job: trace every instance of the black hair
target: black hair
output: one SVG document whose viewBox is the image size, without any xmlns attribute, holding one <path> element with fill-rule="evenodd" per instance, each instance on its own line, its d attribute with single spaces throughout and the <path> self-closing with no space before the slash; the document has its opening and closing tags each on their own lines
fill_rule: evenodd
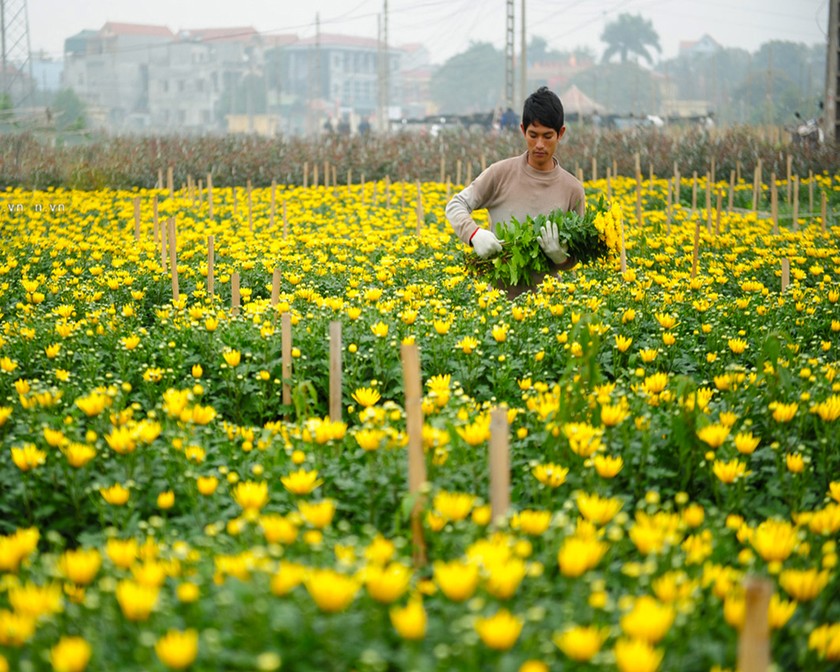
<svg viewBox="0 0 840 672">
<path fill-rule="evenodd" d="M 529 96 L 524 103 L 522 117 L 522 124 L 525 130 L 534 122 L 538 122 L 542 125 L 553 129 L 559 133 L 564 124 L 564 109 L 559 97 L 547 87 L 543 86 Z"/>
</svg>

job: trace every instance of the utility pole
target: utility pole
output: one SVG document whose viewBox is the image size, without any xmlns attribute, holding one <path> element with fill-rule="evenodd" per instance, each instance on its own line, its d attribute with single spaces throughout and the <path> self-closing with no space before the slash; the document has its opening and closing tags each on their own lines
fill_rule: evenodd
<svg viewBox="0 0 840 672">
<path fill-rule="evenodd" d="M 830 141 L 840 140 L 840 119 L 838 119 L 838 107 L 840 103 L 840 72 L 837 67 L 840 60 L 840 39 L 838 35 L 840 31 L 840 0 L 829 0 L 829 7 L 827 56 L 826 61 L 826 78 L 823 117 L 823 128 L 826 139 Z"/>
<path fill-rule="evenodd" d="M 323 111 L 323 101 L 324 103 L 321 69 L 320 17 L 319 12 L 316 12 L 316 32 L 315 55 L 315 82 L 319 110 Z"/>
<path fill-rule="evenodd" d="M 379 50 L 379 71 L 378 75 L 379 111 L 379 117 L 380 131 L 385 132 L 389 130 L 389 106 L 390 102 L 389 87 L 390 65 L 388 42 L 388 1 L 384 0 L 383 11 L 380 21 L 379 36 L 378 44 Z"/>
<path fill-rule="evenodd" d="M 521 52 L 520 75 L 520 102 L 524 102 L 528 94 L 527 75 L 527 55 L 526 32 L 526 0 L 521 0 Z"/>
<path fill-rule="evenodd" d="M 0 78 L 2 78 L 2 89 L 0 93 L 4 99 L 3 103 L 17 108 L 25 104 L 33 104 L 34 82 L 32 72 L 27 5 L 26 0 L 0 0 L 0 69 Z"/>
<path fill-rule="evenodd" d="M 506 65 L 505 76 L 505 101 L 507 107 L 513 107 L 514 87 L 514 0 L 507 0 L 506 33 L 505 61 Z"/>
</svg>

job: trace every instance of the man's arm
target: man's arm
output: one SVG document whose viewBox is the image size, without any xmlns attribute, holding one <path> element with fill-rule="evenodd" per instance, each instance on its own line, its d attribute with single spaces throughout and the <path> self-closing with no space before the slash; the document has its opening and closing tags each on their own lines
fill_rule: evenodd
<svg viewBox="0 0 840 672">
<path fill-rule="evenodd" d="M 471 238 L 479 227 L 471 216 L 474 209 L 476 209 L 477 200 L 473 183 L 462 191 L 454 195 L 446 206 L 445 211 L 446 216 L 455 233 L 463 243 L 469 244 Z"/>
</svg>

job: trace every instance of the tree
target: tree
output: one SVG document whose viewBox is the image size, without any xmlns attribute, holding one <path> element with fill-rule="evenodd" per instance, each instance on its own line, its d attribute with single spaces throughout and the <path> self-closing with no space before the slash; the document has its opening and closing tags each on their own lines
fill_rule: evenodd
<svg viewBox="0 0 840 672">
<path fill-rule="evenodd" d="M 56 121 L 56 129 L 60 131 L 76 131 L 84 129 L 87 124 L 87 114 L 86 105 L 72 89 L 65 89 L 57 92 L 51 104 L 53 117 Z"/>
<path fill-rule="evenodd" d="M 467 51 L 457 54 L 446 61 L 432 76 L 430 83 L 430 92 L 432 99 L 443 113 L 454 114 L 461 114 L 490 111 L 497 107 L 503 99 L 504 81 L 504 54 L 489 43 L 471 43 Z"/>
<path fill-rule="evenodd" d="M 648 47 L 654 48 L 657 52 L 661 52 L 658 35 L 653 27 L 652 22 L 639 15 L 632 15 L 624 13 L 619 15 L 615 21 L 607 23 L 600 39 L 608 45 L 603 55 L 603 61 L 608 62 L 611 57 L 618 54 L 622 63 L 626 63 L 629 54 L 636 54 L 652 64 L 654 59 L 649 52 Z"/>
</svg>

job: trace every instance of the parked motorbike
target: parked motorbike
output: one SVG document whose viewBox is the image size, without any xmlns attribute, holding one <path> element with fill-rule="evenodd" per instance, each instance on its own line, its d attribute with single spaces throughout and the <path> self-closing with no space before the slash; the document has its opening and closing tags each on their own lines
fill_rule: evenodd
<svg viewBox="0 0 840 672">
<path fill-rule="evenodd" d="M 805 120 L 797 110 L 794 114 L 799 123 L 788 129 L 791 135 L 792 143 L 796 146 L 811 148 L 816 148 L 824 142 L 824 132 L 821 126 L 821 119 L 813 118 Z"/>
</svg>

